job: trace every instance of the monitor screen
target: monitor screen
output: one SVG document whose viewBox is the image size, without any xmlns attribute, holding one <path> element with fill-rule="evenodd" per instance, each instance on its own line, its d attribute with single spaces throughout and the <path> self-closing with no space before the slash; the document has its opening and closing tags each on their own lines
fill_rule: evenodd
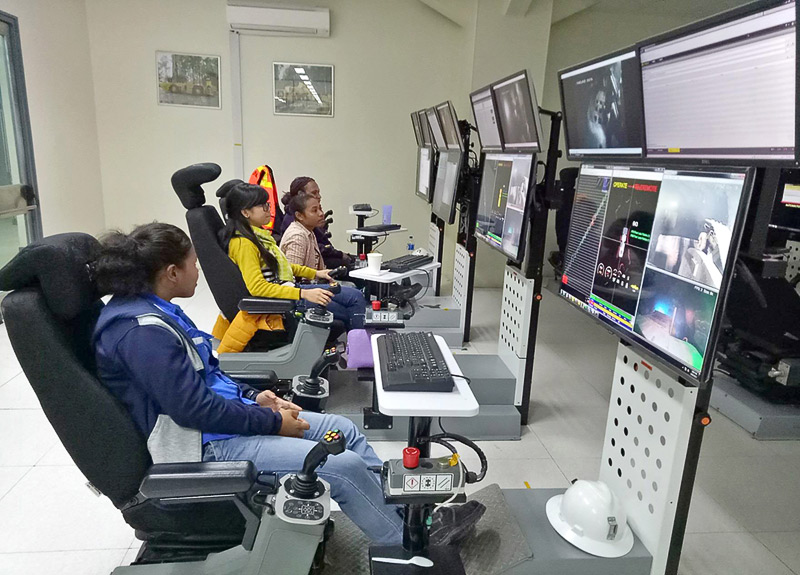
<svg viewBox="0 0 800 575">
<path fill-rule="evenodd" d="M 446 148 L 447 146 L 442 127 L 437 114 L 435 108 L 430 108 L 426 110 L 426 115 L 427 119 L 433 139 L 433 142 L 438 149 L 442 150 Z"/>
<path fill-rule="evenodd" d="M 574 159 L 590 156 L 642 156 L 643 126 L 640 64 L 635 49 L 565 71 L 560 74 L 560 85 L 565 128 L 565 134 L 568 157 Z"/>
<path fill-rule="evenodd" d="M 416 194 L 429 203 L 431 202 L 433 157 L 434 153 L 431 146 L 418 148 L 417 159 L 417 185 Z"/>
<path fill-rule="evenodd" d="M 523 71 L 509 78 L 492 85 L 505 149 L 522 149 L 533 152 L 539 152 L 539 142 L 540 126 L 538 110 L 538 105 L 532 93 L 526 72 Z"/>
<path fill-rule="evenodd" d="M 533 178 L 534 156 L 530 154 L 487 153 L 484 158 L 475 234 L 492 247 L 500 251 L 512 260 L 519 261 L 523 259 L 529 188 Z"/>
<path fill-rule="evenodd" d="M 416 113 L 417 115 L 420 128 L 423 146 L 432 146 L 433 142 L 432 143 L 431 131 L 428 122 L 427 117 L 426 110 L 421 110 Z"/>
<path fill-rule="evenodd" d="M 456 115 L 455 110 L 451 102 L 447 101 L 437 106 L 436 109 L 443 132 L 446 143 L 448 149 L 463 149 L 463 142 L 460 136 L 460 132 L 458 126 L 458 119 Z"/>
<path fill-rule="evenodd" d="M 479 135 L 482 148 L 488 150 L 502 150 L 502 142 L 496 115 L 496 110 L 491 88 L 487 87 L 471 94 L 471 103 L 474 117 Z"/>
<path fill-rule="evenodd" d="M 740 208 L 749 198 L 747 171 L 707 171 L 703 170 L 583 165 L 577 182 L 560 291 L 561 295 L 610 326 L 623 337 L 651 351 L 665 363 L 696 380 L 705 382 L 712 367 L 714 338 L 719 317 L 719 293 L 725 293 L 734 263 L 740 232 Z"/>
<path fill-rule="evenodd" d="M 790 1 L 690 33 L 685 34 L 641 47 L 642 78 L 647 156 L 653 158 L 666 157 L 759 160 L 795 160 L 796 19 L 795 2 Z"/>
<path fill-rule="evenodd" d="M 419 123 L 419 118 L 416 112 L 411 114 L 412 125 L 414 130 L 414 133 L 418 148 L 424 145 L 424 141 L 422 136 L 421 129 Z"/>
<path fill-rule="evenodd" d="M 795 172 L 783 183 L 777 194 L 771 220 L 769 225 L 773 228 L 784 230 L 796 234 L 800 234 L 800 178 Z"/>
<path fill-rule="evenodd" d="M 463 153 L 459 150 L 449 150 L 443 149 L 439 154 L 432 204 L 432 212 L 448 224 L 453 224 L 455 220 L 456 204 L 456 195 Z"/>
</svg>

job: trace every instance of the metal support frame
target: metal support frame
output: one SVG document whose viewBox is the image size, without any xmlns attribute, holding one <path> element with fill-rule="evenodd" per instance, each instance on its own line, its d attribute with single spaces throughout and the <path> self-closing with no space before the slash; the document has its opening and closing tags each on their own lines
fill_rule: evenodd
<svg viewBox="0 0 800 575">
<path fill-rule="evenodd" d="M 445 222 L 440 218 L 431 213 L 431 220 L 429 225 L 428 242 L 428 248 L 436 262 L 442 263 L 443 257 L 443 251 L 445 228 Z M 441 267 L 433 271 L 434 277 L 434 295 L 439 297 L 441 289 Z"/>
</svg>

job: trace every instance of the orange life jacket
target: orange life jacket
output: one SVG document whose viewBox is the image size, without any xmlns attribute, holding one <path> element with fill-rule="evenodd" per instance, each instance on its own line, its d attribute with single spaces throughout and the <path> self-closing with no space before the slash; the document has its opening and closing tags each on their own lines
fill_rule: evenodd
<svg viewBox="0 0 800 575">
<path fill-rule="evenodd" d="M 269 206 L 271 218 L 269 223 L 262 228 L 272 231 L 275 225 L 278 196 L 273 173 L 271 168 L 267 164 L 257 167 L 249 178 L 249 183 L 258 185 L 262 187 L 266 190 L 268 196 Z"/>
</svg>

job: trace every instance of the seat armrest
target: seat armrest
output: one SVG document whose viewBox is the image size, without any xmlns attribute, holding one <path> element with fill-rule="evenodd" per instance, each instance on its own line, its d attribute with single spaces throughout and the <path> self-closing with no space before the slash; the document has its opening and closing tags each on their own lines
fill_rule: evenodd
<svg viewBox="0 0 800 575">
<path fill-rule="evenodd" d="M 270 298 L 244 298 L 239 301 L 238 306 L 239 310 L 252 314 L 283 314 L 294 310 L 295 304 L 293 300 Z"/>
<path fill-rule="evenodd" d="M 258 473 L 252 461 L 216 461 L 214 462 L 169 463 L 153 464 L 140 484 L 140 494 L 149 499 L 158 499 L 223 495 L 235 494 L 247 492 L 256 480 Z"/>
<path fill-rule="evenodd" d="M 277 375 L 274 371 L 270 370 L 255 372 L 244 372 L 226 371 L 226 374 L 234 380 L 248 385 L 261 391 L 274 388 L 279 382 Z"/>
</svg>

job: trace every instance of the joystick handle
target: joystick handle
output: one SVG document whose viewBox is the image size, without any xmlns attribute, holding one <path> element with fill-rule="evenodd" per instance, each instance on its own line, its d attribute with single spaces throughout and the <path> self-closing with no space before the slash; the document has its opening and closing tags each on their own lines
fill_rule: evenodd
<svg viewBox="0 0 800 575">
<path fill-rule="evenodd" d="M 327 430 L 323 437 L 311 450 L 305 458 L 302 469 L 293 480 L 291 487 L 294 496 L 303 499 L 312 498 L 317 490 L 317 478 L 316 469 L 326 460 L 329 455 L 337 455 L 345 451 L 346 445 L 346 439 L 343 433 L 337 429 Z"/>
<path fill-rule="evenodd" d="M 343 277 L 347 275 L 348 270 L 346 266 L 340 266 L 328 272 L 330 277 L 336 279 Z"/>
<path fill-rule="evenodd" d="M 320 289 L 325 289 L 329 291 L 335 295 L 341 293 L 343 287 L 339 283 L 334 281 L 327 285 L 322 285 Z"/>
<path fill-rule="evenodd" d="M 320 375 L 327 366 L 338 362 L 339 356 L 338 351 L 335 346 L 324 351 L 323 353 L 314 364 L 306 381 L 309 382 L 317 382 Z"/>
</svg>

